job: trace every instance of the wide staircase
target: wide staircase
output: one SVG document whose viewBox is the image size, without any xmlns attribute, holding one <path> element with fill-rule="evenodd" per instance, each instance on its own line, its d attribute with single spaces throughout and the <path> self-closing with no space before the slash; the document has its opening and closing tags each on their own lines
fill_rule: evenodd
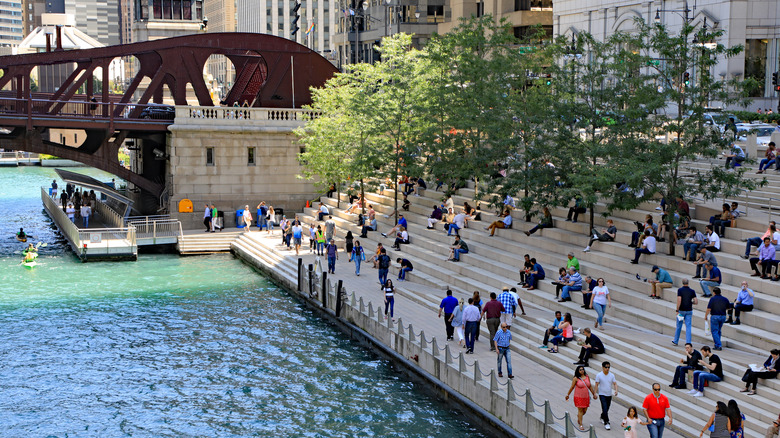
<svg viewBox="0 0 780 438">
<path fill-rule="evenodd" d="M 220 231 L 213 233 L 207 233 L 199 231 L 189 230 L 178 238 L 177 248 L 180 254 L 185 255 L 197 255 L 231 251 L 231 243 L 237 239 L 244 232 L 242 230 L 236 231 Z"/>
<path fill-rule="evenodd" d="M 483 297 L 508 285 L 516 285 L 524 254 L 529 254 L 545 267 L 547 278 L 533 291 L 519 289 L 524 304 L 554 311 L 571 312 L 576 328 L 589 327 L 595 321 L 595 311 L 582 308 L 582 294 L 574 293 L 572 302 L 558 303 L 550 280 L 557 279 L 557 268 L 566 265 L 566 254 L 572 251 L 580 261 L 583 275 L 606 278 L 613 305 L 607 312 L 607 329 L 595 331 L 605 344 L 607 352 L 592 359 L 591 368 L 597 373 L 600 361 L 609 360 L 618 372 L 621 393 L 618 404 L 639 406 L 653 382 L 669 383 L 683 353 L 684 333 L 678 348 L 670 343 L 674 332 L 676 290 L 682 279 L 694 276 L 695 265 L 681 260 L 682 248 L 678 245 L 676 257 L 669 256 L 669 243 L 659 243 L 657 255 L 642 255 L 639 266 L 630 264 L 635 251 L 627 246 L 636 221 L 643 221 L 646 214 L 652 214 L 657 223 L 661 216 L 655 204 L 645 204 L 636 210 L 615 213 L 612 217 L 619 231 L 615 242 L 597 242 L 590 253 L 581 252 L 589 240 L 588 215 L 580 215 L 579 223 L 565 222 L 567 209 L 554 209 L 555 228 L 541 230 L 529 238 L 523 232 L 534 224 L 524 222 L 522 211 L 513 211 L 514 229 L 499 229 L 493 238 L 482 228 L 497 218 L 492 211 L 481 210 L 482 222 L 471 222 L 469 228 L 460 231 L 462 238 L 469 244 L 470 254 L 461 255 L 461 264 L 445 261 L 454 238 L 447 236 L 439 223 L 434 230 L 426 230 L 427 219 L 433 205 L 441 202 L 442 193 L 427 189 L 419 196 L 410 196 L 411 206 L 405 217 L 409 223 L 410 245 L 402 245 L 402 252 L 389 250 L 393 238 L 384 238 L 377 232 L 370 232 L 368 239 L 359 238 L 358 216 L 339 209 L 335 198 L 321 198 L 331 209 L 337 228 L 337 241 L 343 249 L 343 238 L 348 230 L 361 241 L 369 257 L 379 241 L 385 245 L 391 258 L 404 257 L 412 261 L 416 269 L 408 274 L 409 281 L 396 285 L 403 297 L 436 310 L 444 289 L 451 287 L 459 298 L 471 296 L 471 291 L 480 290 Z M 739 219 L 737 228 L 727 229 L 721 252 L 716 254 L 723 276 L 723 295 L 733 301 L 742 280 L 747 280 L 756 293 L 755 310 L 741 315 L 742 325 L 723 327 L 724 350 L 716 353 L 723 359 L 725 378 L 723 382 L 710 383 L 703 398 L 691 397 L 686 391 L 668 390 L 675 414 L 673 427 L 684 435 L 697 436 L 711 414 L 716 400 L 736 399 L 747 418 L 745 436 L 762 436 L 767 424 L 777 417 L 777 407 L 771 402 L 780 386 L 776 380 L 760 381 L 757 395 L 751 396 L 738 392 L 745 386 L 740 380 L 749 363 L 763 363 L 771 348 L 777 348 L 778 319 L 775 315 L 780 308 L 780 284 L 750 277 L 749 263 L 738 256 L 744 253 L 745 245 L 740 239 L 762 234 L 767 226 L 747 219 Z M 573 341 L 555 356 L 537 348 L 552 317 L 523 317 L 518 319 L 520 338 L 512 349 L 567 378 L 571 376 L 579 349 Z M 382 194 L 367 193 L 366 198 L 376 211 L 380 232 L 387 232 L 393 225 L 393 217 L 387 217 L 393 210 L 393 190 L 385 190 Z M 670 271 L 676 286 L 663 291 L 661 300 L 649 299 L 650 287 L 643 279 L 654 276 L 649 270 L 653 264 Z M 693 344 L 697 348 L 712 344 L 712 338 L 704 335 L 703 320 L 707 299 L 701 299 L 694 312 Z M 713 209 L 692 206 L 692 215 L 698 228 L 703 229 Z M 474 187 L 459 190 L 452 198 L 457 206 L 467 201 L 473 205 Z M 299 215 L 307 235 L 310 224 L 318 224 L 315 208 L 309 208 Z M 596 228 L 605 227 L 604 205 L 596 205 Z M 276 262 L 279 268 L 296 272 L 293 262 L 280 257 Z M 690 280 L 691 286 L 701 295 L 697 280 Z M 395 262 L 390 272 L 398 272 Z M 665 335 L 660 343 L 658 334 Z M 340 205 L 346 207 L 345 197 Z"/>
</svg>

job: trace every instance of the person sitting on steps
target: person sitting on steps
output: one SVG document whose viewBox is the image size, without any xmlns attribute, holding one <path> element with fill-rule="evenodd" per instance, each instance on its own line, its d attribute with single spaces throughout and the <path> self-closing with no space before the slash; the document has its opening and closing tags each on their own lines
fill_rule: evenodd
<svg viewBox="0 0 780 438">
<path fill-rule="evenodd" d="M 614 241 L 616 237 L 617 230 L 612 219 L 607 219 L 607 228 L 602 228 L 601 232 L 598 232 L 594 227 L 591 232 L 592 237 L 583 252 L 589 252 L 591 249 L 591 247 L 595 241 L 599 241 L 603 242 L 610 241 Z"/>
<path fill-rule="evenodd" d="M 539 222 L 536 226 L 529 230 L 525 232 L 526 236 L 530 236 L 540 229 L 547 228 L 552 228 L 554 224 L 552 216 L 548 208 L 549 207 L 544 206 L 542 211 L 543 215 Z"/>
</svg>

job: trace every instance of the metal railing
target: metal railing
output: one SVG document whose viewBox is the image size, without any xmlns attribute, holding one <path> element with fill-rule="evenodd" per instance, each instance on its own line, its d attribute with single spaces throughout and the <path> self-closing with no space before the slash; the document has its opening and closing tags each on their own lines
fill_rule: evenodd
<svg viewBox="0 0 780 438">
<path fill-rule="evenodd" d="M 133 226 L 136 230 L 137 239 L 146 239 L 150 238 L 155 239 L 163 237 L 179 237 L 183 235 L 182 227 L 180 221 L 175 219 L 165 218 L 155 219 L 151 217 L 135 217 L 127 222 L 129 226 Z"/>
<path fill-rule="evenodd" d="M 45 210 L 46 210 L 58 227 L 61 233 L 76 247 L 81 247 L 79 232 L 78 228 L 67 216 L 67 215 L 52 197 L 48 193 L 48 189 L 44 187 L 41 187 L 41 195 Z"/>
<path fill-rule="evenodd" d="M 95 205 L 95 211 L 100 217 L 104 224 L 112 228 L 123 228 L 125 224 L 122 216 L 106 204 L 99 200 L 96 200 Z"/>
<path fill-rule="evenodd" d="M 297 122 L 302 123 L 312 118 L 319 116 L 319 112 L 302 109 L 285 109 L 263 108 L 237 107 L 217 107 L 195 106 L 189 106 L 185 107 L 177 107 L 176 112 L 177 119 L 237 120 L 266 121 L 291 122 Z"/>
<path fill-rule="evenodd" d="M 171 123 L 173 119 L 173 111 L 168 111 L 166 105 L 105 102 L 95 102 L 84 100 L 65 101 L 61 100 L 35 99 L 23 99 L 0 97 L 0 116 L 29 116 L 33 115 L 44 116 L 76 118 L 93 120 L 94 119 L 129 119 L 133 120 L 142 119 L 146 122 L 158 122 Z"/>
<path fill-rule="evenodd" d="M 127 227 L 115 228 L 85 229 L 79 230 L 78 235 L 79 243 L 77 247 L 82 258 L 92 255 L 112 255 L 137 254 L 136 229 L 133 225 Z"/>
</svg>

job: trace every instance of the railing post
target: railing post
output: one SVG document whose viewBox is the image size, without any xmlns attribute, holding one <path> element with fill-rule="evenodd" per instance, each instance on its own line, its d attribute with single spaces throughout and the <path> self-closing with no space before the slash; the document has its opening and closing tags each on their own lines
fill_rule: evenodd
<svg viewBox="0 0 780 438">
<path fill-rule="evenodd" d="M 312 297 L 314 292 L 313 270 L 314 268 L 313 264 L 309 264 L 308 267 L 308 273 L 309 297 Z"/>
<path fill-rule="evenodd" d="M 480 369 L 477 360 L 475 360 L 474 365 L 474 378 L 475 382 L 481 381 L 482 379 L 482 377 Z"/>
<path fill-rule="evenodd" d="M 432 355 L 435 357 L 439 356 L 438 355 L 438 348 L 437 341 L 435 337 L 433 337 L 432 340 L 431 345 L 432 343 Z"/>
<path fill-rule="evenodd" d="M 448 364 L 452 362 L 452 356 L 449 343 L 448 345 L 447 343 L 445 346 L 445 364 Z"/>
<path fill-rule="evenodd" d="M 342 296 L 343 280 L 339 280 L 337 284 L 336 297 L 336 302 L 335 313 L 337 318 L 340 317 L 341 312 L 342 308 L 342 303 L 343 299 Z"/>
<path fill-rule="evenodd" d="M 420 341 L 421 349 L 424 350 L 427 348 L 427 341 L 425 337 L 424 331 L 421 331 L 420 335 Z"/>
<path fill-rule="evenodd" d="M 570 415 L 567 411 L 564 415 L 565 427 L 565 432 L 567 437 L 574 437 L 576 436 L 573 425 L 571 420 Z"/>
<path fill-rule="evenodd" d="M 535 412 L 535 405 L 534 405 L 530 389 L 526 389 L 525 396 L 525 410 L 528 414 L 529 413 Z"/>
<path fill-rule="evenodd" d="M 497 391 L 498 387 L 498 383 L 496 375 L 496 370 L 491 368 L 489 380 L 490 378 L 490 390 L 493 392 Z"/>
<path fill-rule="evenodd" d="M 467 369 L 467 366 L 464 355 L 462 352 L 459 356 L 459 361 L 458 365 L 459 373 L 465 373 Z"/>
<path fill-rule="evenodd" d="M 553 424 L 554 422 L 554 418 L 551 409 L 549 400 L 545 400 L 544 405 L 544 418 L 545 424 Z"/>
<path fill-rule="evenodd" d="M 297 273 L 298 271 L 297 284 L 297 290 L 298 292 L 302 292 L 302 285 L 303 265 L 303 260 L 302 258 L 298 258 L 298 268 Z"/>
<path fill-rule="evenodd" d="M 515 392 L 514 391 L 512 381 L 510 378 L 508 381 L 507 379 L 507 402 L 511 402 L 515 400 L 516 400 Z"/>
<path fill-rule="evenodd" d="M 403 336 L 404 334 L 404 328 L 402 318 L 401 320 L 400 316 L 397 322 L 398 332 L 399 336 Z"/>
<path fill-rule="evenodd" d="M 322 299 L 321 299 L 323 307 L 327 308 L 327 292 L 328 294 L 327 287 L 328 283 L 327 279 L 328 275 L 327 273 L 323 273 L 322 282 Z"/>
</svg>

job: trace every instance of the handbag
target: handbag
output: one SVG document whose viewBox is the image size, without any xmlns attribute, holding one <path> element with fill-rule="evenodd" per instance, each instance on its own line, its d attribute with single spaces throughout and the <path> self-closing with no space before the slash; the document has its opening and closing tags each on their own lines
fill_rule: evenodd
<svg viewBox="0 0 780 438">
<path fill-rule="evenodd" d="M 704 331 L 706 336 L 707 336 L 711 335 L 711 331 L 710 324 L 709 320 L 705 320 L 705 324 Z"/>
</svg>

